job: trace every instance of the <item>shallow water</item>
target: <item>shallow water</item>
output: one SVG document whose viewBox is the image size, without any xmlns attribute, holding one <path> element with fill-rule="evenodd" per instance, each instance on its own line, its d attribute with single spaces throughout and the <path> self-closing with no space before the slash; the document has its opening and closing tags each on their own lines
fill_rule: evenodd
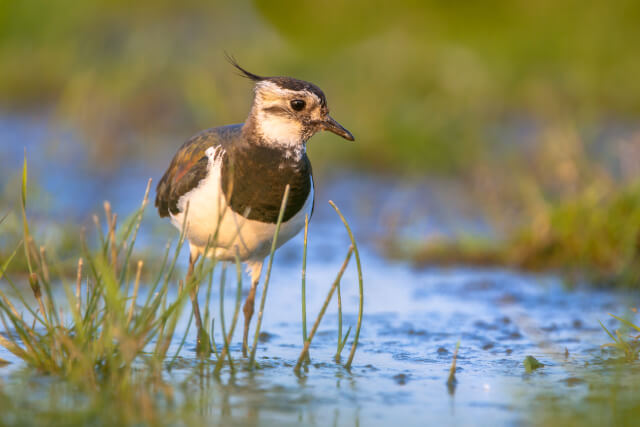
<svg viewBox="0 0 640 427">
<path fill-rule="evenodd" d="M 189 381 L 189 392 L 199 397 L 198 411 L 219 423 L 283 425 L 311 424 L 362 425 L 388 425 L 399 422 L 405 425 L 497 425 L 529 423 L 529 399 L 547 393 L 583 395 L 589 385 L 581 380 L 589 370 L 584 363 L 604 355 L 599 346 L 609 340 L 597 322 L 616 327 L 608 312 L 622 314 L 639 303 L 637 295 L 586 289 L 567 290 L 556 276 L 527 275 L 515 271 L 457 268 L 416 270 L 406 263 L 386 260 L 377 250 L 378 238 L 389 232 L 419 235 L 465 227 L 476 232 L 488 232 L 482 220 L 464 215 L 464 203 L 441 188 L 345 173 L 320 184 L 314 217 L 310 228 L 307 282 L 307 307 L 309 330 L 343 259 L 350 242 L 337 216 L 325 202 L 333 197 L 357 231 L 364 271 L 365 313 L 360 343 L 351 373 L 333 362 L 338 334 L 335 298 L 311 347 L 312 364 L 300 379 L 293 374 L 293 367 L 302 347 L 300 298 L 301 240 L 299 236 L 277 251 L 262 328 L 266 339 L 261 342 L 256 356 L 262 368 L 255 373 L 239 372 L 232 378 L 227 370 L 220 381 L 201 377 Z M 108 198 L 119 212 L 132 212 L 143 192 L 146 178 L 162 171 L 124 165 L 118 174 L 96 177 L 80 160 L 81 150 L 60 164 L 48 161 L 47 133 L 27 121 L 0 120 L 2 182 L 8 182 L 10 170 L 18 171 L 23 149 L 4 143 L 11 137 L 27 147 L 33 177 L 52 201 L 39 209 L 51 218 L 61 221 L 72 206 L 73 215 L 82 222 Z M 358 300 L 356 270 L 353 261 L 341 282 L 345 328 L 355 326 Z M 148 247 L 162 247 L 173 229 L 148 209 L 139 244 Z M 181 353 L 181 363 L 166 376 L 177 384 L 189 376 L 196 364 L 194 329 Z M 0 357 L 13 363 L 0 368 L 0 382 L 12 383 L 22 366 L 13 356 L 0 347 Z M 227 320 L 232 316 L 235 289 L 234 274 L 230 268 L 225 305 Z M 456 342 L 460 342 L 455 387 L 446 385 Z M 528 354 L 534 356 L 546 366 L 527 375 L 522 362 Z M 240 330 L 238 326 L 232 347 L 234 356 L 240 358 Z M 210 310 L 218 313 L 217 279 Z M 169 354 L 179 345 L 179 334 Z M 219 328 L 215 339 L 221 343 Z M 184 268 L 186 253 L 180 259 Z"/>
</svg>

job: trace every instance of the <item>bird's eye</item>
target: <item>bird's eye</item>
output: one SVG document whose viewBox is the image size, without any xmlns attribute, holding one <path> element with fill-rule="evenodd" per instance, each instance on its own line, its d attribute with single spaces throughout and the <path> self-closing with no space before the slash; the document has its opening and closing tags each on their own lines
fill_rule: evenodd
<svg viewBox="0 0 640 427">
<path fill-rule="evenodd" d="M 304 109 L 306 104 L 305 101 L 297 99 L 290 101 L 290 104 L 293 110 L 298 111 L 300 111 Z"/>
</svg>

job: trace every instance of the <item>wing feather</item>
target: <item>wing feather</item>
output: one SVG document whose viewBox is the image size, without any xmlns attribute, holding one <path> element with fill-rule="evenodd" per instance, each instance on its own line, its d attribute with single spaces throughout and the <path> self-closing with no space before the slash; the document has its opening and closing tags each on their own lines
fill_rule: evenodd
<svg viewBox="0 0 640 427">
<path fill-rule="evenodd" d="M 181 197 L 196 187 L 208 175 L 208 158 L 205 151 L 211 147 L 225 146 L 231 142 L 240 135 L 242 125 L 231 125 L 222 127 L 209 129 L 199 133 L 185 142 L 177 152 L 157 186 L 155 204 L 161 217 L 165 217 L 180 212 L 178 204 Z"/>
</svg>

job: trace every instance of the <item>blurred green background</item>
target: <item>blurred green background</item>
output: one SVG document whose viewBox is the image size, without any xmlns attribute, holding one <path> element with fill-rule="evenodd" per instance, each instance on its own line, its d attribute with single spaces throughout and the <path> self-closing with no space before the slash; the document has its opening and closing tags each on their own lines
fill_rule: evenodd
<svg viewBox="0 0 640 427">
<path fill-rule="evenodd" d="M 123 156 L 153 155 L 152 147 L 173 146 L 200 129 L 244 120 L 250 100 L 250 85 L 236 76 L 224 60 L 223 51 L 231 52 L 248 70 L 267 75 L 290 75 L 313 81 L 325 89 L 334 115 L 357 135 L 358 144 L 351 146 L 328 141 L 331 137 L 321 136 L 310 145 L 317 164 L 333 162 L 379 170 L 418 173 L 457 173 L 473 166 L 499 140 L 514 143 L 500 131 L 507 129 L 542 129 L 564 123 L 586 130 L 634 122 L 640 110 L 640 54 L 640 2 L 629 0 L 606 2 L 497 0 L 481 2 L 406 1 L 265 1 L 242 2 L 142 0 L 135 2 L 116 0 L 4 0 L 0 2 L 0 104 L 4 110 L 48 111 L 80 128 L 102 166 Z"/>
<path fill-rule="evenodd" d="M 0 0 L 0 110 L 8 114 L 38 114 L 77 130 L 97 171 L 116 171 L 123 162 L 144 164 L 162 170 L 181 142 L 201 129 L 244 121 L 251 101 L 251 83 L 238 77 L 223 57 L 226 50 L 248 69 L 262 75 L 290 75 L 317 83 L 326 92 L 333 116 L 355 134 L 357 143 L 349 145 L 329 134 L 317 135 L 308 146 L 317 174 L 348 168 L 410 179 L 435 175 L 461 183 L 469 197 L 477 198 L 478 212 L 488 216 L 508 244 L 498 249 L 474 242 L 443 255 L 468 261 L 492 259 L 521 266 L 594 266 L 616 276 L 640 258 L 640 120 L 640 1 L 618 0 L 609 2 L 496 0 L 481 2 L 408 1 L 266 1 L 243 2 L 143 0 L 132 2 L 117 0 Z M 419 261 L 434 259 L 430 246 L 412 252 Z M 436 258 L 443 256 L 440 243 Z"/>
</svg>

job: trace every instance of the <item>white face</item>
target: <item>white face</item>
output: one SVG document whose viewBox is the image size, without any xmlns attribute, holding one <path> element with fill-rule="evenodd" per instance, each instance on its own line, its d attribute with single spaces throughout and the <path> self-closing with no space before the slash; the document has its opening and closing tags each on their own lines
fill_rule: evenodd
<svg viewBox="0 0 640 427">
<path fill-rule="evenodd" d="M 290 147 L 297 146 L 304 143 L 302 136 L 303 127 L 301 122 L 292 118 L 271 113 L 262 110 L 258 111 L 257 122 L 257 129 L 264 139 L 271 143 L 284 145 Z"/>
<path fill-rule="evenodd" d="M 304 149 L 305 142 L 318 130 L 316 123 L 321 122 L 326 114 L 326 110 L 322 108 L 320 98 L 314 93 L 307 91 L 296 91 L 284 89 L 269 81 L 258 82 L 255 88 L 255 98 L 252 113 L 255 117 L 256 131 L 262 136 L 264 140 L 271 144 L 284 146 L 288 149 Z"/>
</svg>

